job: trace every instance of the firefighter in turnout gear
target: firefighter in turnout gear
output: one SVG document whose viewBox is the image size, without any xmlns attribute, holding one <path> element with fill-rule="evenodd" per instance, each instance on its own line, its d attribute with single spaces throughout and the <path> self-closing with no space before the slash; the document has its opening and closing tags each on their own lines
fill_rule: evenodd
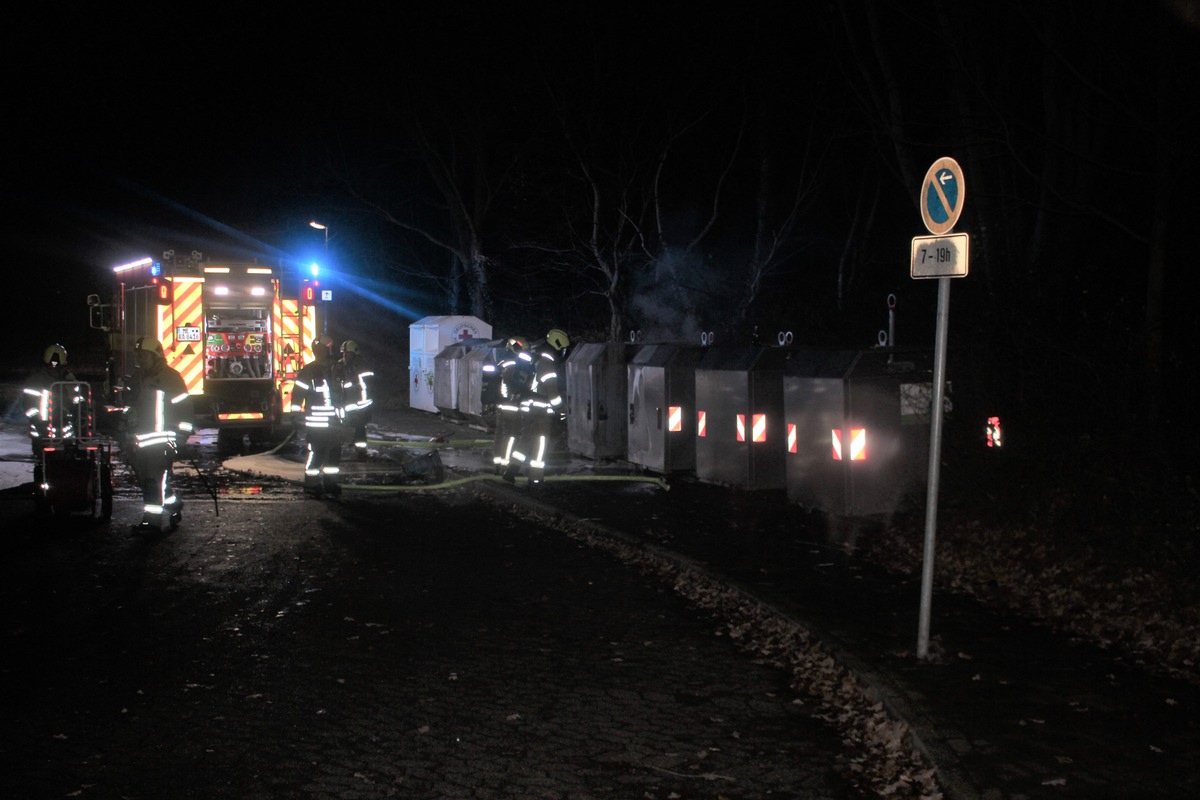
<svg viewBox="0 0 1200 800">
<path fill-rule="evenodd" d="M 546 458 L 552 426 L 561 412 L 562 402 L 555 351 L 562 351 L 568 344 L 566 335 L 555 328 L 555 343 L 544 341 L 527 348 L 523 339 L 510 340 L 510 355 L 498 366 L 500 374 L 500 398 L 497 408 L 497 430 L 494 462 L 503 479 L 512 483 L 525 465 L 531 487 L 544 481 Z"/>
<path fill-rule="evenodd" d="M 527 340 L 522 336 L 513 336 L 506 339 L 505 350 L 494 367 L 498 387 L 497 392 L 493 461 L 496 474 L 503 476 L 511 460 L 511 450 L 520 431 L 520 408 L 518 395 L 523 387 L 528 387 L 532 380 L 532 358 L 518 358 L 525 349 Z"/>
<path fill-rule="evenodd" d="M 182 503 L 175 491 L 173 477 L 173 463 L 179 450 L 178 436 L 182 431 L 184 444 L 193 429 L 192 401 L 181 374 L 166 363 L 161 343 L 150 337 L 140 337 L 135 344 L 136 367 L 131 380 L 129 405 L 125 409 L 125 429 L 132 435 L 134 471 L 143 494 L 143 515 L 141 523 L 133 528 L 145 532 L 159 532 L 165 519 L 172 531 L 177 527 L 182 518 Z"/>
<path fill-rule="evenodd" d="M 300 421 L 306 432 L 307 452 L 304 470 L 304 493 L 318 498 L 325 494 L 337 496 L 341 491 L 338 481 L 340 467 L 345 386 L 346 382 L 332 351 L 332 340 L 327 334 L 320 334 L 311 342 L 314 360 L 301 369 L 295 380 L 291 411 L 301 413 Z"/>
<path fill-rule="evenodd" d="M 43 352 L 43 365 L 30 375 L 23 389 L 25 415 L 29 422 L 29 432 L 34 460 L 34 484 L 42 484 L 42 459 L 45 440 L 68 434 L 55 430 L 51 415 L 51 388 L 55 383 L 76 381 L 75 377 L 67 368 L 67 352 L 61 344 L 50 344 Z"/>
<path fill-rule="evenodd" d="M 353 429 L 353 443 L 357 458 L 361 460 L 367 457 L 367 440 L 366 425 L 371 421 L 372 415 L 374 373 L 361 353 L 358 344 L 350 339 L 342 343 L 340 365 L 342 376 L 346 384 L 345 424 Z"/>
</svg>

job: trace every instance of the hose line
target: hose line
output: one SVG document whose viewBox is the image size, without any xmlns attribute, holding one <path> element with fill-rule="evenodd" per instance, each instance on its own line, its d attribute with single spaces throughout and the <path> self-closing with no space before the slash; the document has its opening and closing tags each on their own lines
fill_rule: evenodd
<svg viewBox="0 0 1200 800">
<path fill-rule="evenodd" d="M 379 446 L 393 446 L 418 448 L 423 447 L 458 447 L 491 446 L 495 441 L 491 439 L 474 439 L 470 440 L 464 439 L 430 440 L 395 440 L 367 438 L 368 444 Z"/>
<path fill-rule="evenodd" d="M 265 453 L 265 455 L 273 455 L 277 453 L 292 441 L 295 437 L 296 430 L 292 429 L 280 444 Z"/>
<path fill-rule="evenodd" d="M 422 491 L 451 488 L 477 481 L 505 482 L 500 476 L 488 474 L 463 477 L 434 484 L 406 485 L 390 485 L 342 484 L 341 489 L 345 492 L 374 492 L 385 493 L 389 492 Z M 621 475 L 604 475 L 600 476 L 580 475 L 555 475 L 545 477 L 544 482 L 593 481 L 613 481 L 653 483 L 667 492 L 671 487 L 660 477 Z M 518 481 L 528 485 L 528 478 L 521 476 Z"/>
</svg>

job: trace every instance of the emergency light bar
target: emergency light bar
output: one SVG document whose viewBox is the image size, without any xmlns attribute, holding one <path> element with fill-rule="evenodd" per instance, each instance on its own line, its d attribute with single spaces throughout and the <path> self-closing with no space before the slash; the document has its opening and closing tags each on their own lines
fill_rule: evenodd
<svg viewBox="0 0 1200 800">
<path fill-rule="evenodd" d="M 114 267 L 114 272 L 119 273 L 153 264 L 153 259 L 147 257 L 134 262 L 132 262 Z"/>
</svg>

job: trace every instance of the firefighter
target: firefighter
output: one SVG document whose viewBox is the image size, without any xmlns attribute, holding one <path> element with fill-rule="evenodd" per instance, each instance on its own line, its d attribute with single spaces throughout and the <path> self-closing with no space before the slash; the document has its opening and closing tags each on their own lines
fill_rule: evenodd
<svg viewBox="0 0 1200 800">
<path fill-rule="evenodd" d="M 307 495 L 319 498 L 325 494 L 339 496 L 342 490 L 338 484 L 344 403 L 345 381 L 332 350 L 332 339 L 326 334 L 320 334 L 311 342 L 314 360 L 301 369 L 295 380 L 291 411 L 302 413 L 298 420 L 306 430 L 307 453 L 304 470 L 304 490 Z"/>
<path fill-rule="evenodd" d="M 566 334 L 559 329 L 552 329 L 547 338 L 531 347 L 525 347 L 523 340 L 501 366 L 500 403 L 498 407 L 497 454 L 493 457 L 504 481 L 513 482 L 523 466 L 527 466 L 530 485 L 535 486 L 544 482 L 545 462 L 553 423 L 558 419 L 562 409 L 562 398 L 559 384 L 556 352 L 561 354 L 569 344 Z M 508 421 L 516 423 L 515 428 L 502 432 L 498 429 L 503 409 L 508 409 Z"/>
<path fill-rule="evenodd" d="M 367 437 L 366 428 L 372 417 L 374 374 L 356 342 L 349 340 L 342 343 L 340 366 L 346 389 L 345 424 L 353 429 L 353 442 L 357 459 L 364 460 L 367 455 Z"/>
<path fill-rule="evenodd" d="M 174 488 L 173 463 L 179 451 L 179 433 L 183 434 L 184 444 L 193 429 L 193 413 L 191 397 L 179 372 L 167 364 L 161 342 L 151 337 L 144 336 L 137 339 L 134 348 L 136 366 L 130 382 L 130 401 L 125 410 L 125 428 L 132 436 L 134 470 L 143 495 L 143 515 L 140 524 L 133 526 L 136 532 L 160 532 L 165 518 L 171 531 L 178 527 L 182 517 L 182 503 Z"/>
<path fill-rule="evenodd" d="M 532 382 L 532 358 L 520 358 L 526 347 L 526 338 L 522 336 L 511 336 L 505 342 L 505 349 L 495 366 L 497 391 L 493 462 L 496 474 L 503 476 L 511 461 L 512 450 L 520 431 L 520 406 L 521 396 Z"/>
<path fill-rule="evenodd" d="M 43 365 L 31 374 L 23 387 L 25 414 L 29 422 L 29 432 L 32 452 L 34 459 L 34 484 L 41 484 L 43 480 L 42 459 L 45 440 L 62 434 L 54 429 L 53 421 L 50 416 L 51 387 L 58 382 L 73 382 L 77 380 L 67 367 L 67 351 L 60 343 L 47 346 L 43 352 Z"/>
</svg>

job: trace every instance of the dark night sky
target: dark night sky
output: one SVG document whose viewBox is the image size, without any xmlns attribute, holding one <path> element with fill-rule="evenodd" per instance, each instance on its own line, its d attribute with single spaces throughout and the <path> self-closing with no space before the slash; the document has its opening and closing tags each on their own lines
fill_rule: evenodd
<svg viewBox="0 0 1200 800">
<path fill-rule="evenodd" d="M 305 224 L 331 209 L 330 174 L 391 134 L 390 101 L 403 86 L 418 86 L 423 94 L 443 93 L 457 101 L 476 90 L 496 97 L 514 89 L 510 81 L 527 83 L 532 69 L 547 69 L 561 80 L 580 65 L 579 52 L 610 36 L 600 47 L 611 61 L 614 92 L 633 91 L 659 69 L 690 69 L 701 82 L 720 70 L 725 53 L 741 53 L 758 23 L 756 16 L 724 9 L 691 19 L 612 11 L 590 19 L 569 15 L 570 5 L 533 6 L 520 13 L 484 4 L 443 3 L 430 10 L 378 16 L 378 10 L 324 5 L 220 14 L 209 8 L 171 11 L 170 19 L 93 9 L 52 18 L 31 12 L 4 33 L 3 66 L 18 79 L 8 88 L 9 158 L 3 168 L 0 210 L 22 268 L 10 288 L 28 302 L 29 321 L 18 328 L 35 348 L 42 340 L 81 334 L 85 293 L 103 290 L 109 267 L 163 247 L 220 251 L 262 243 L 264 253 L 305 255 L 321 238 Z M 42 313 L 46 299 L 55 313 Z"/>
<path fill-rule="evenodd" d="M 43 340 L 88 335 L 80 329 L 86 292 L 106 290 L 109 267 L 168 247 L 232 253 L 231 247 L 261 245 L 264 256 L 292 246 L 320 247 L 319 234 L 305 225 L 325 208 L 318 181 L 341 128 L 362 129 L 369 119 L 368 95 L 387 79 L 375 61 L 383 58 L 343 39 L 335 29 L 349 24 L 319 16 L 317 9 L 223 14 L 206 5 L 202 10 L 173 9 L 168 18 L 95 9 L 56 19 L 37 18 L 7 29 L 0 59 L 13 82 L 7 87 L 9 154 L 0 187 L 3 217 L 20 266 L 11 289 L 26 301 L 27 322 L 17 328 L 37 348 Z M 402 29 L 392 39 L 396 48 L 405 37 Z"/>
</svg>

